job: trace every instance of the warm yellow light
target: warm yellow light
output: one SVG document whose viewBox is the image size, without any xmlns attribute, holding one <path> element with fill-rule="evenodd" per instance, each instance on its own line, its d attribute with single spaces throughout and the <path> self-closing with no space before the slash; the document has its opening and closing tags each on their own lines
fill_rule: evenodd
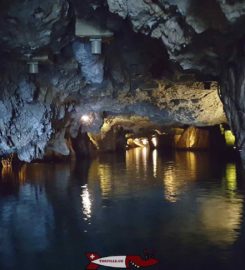
<svg viewBox="0 0 245 270">
<path fill-rule="evenodd" d="M 157 147 L 158 143 L 158 141 L 156 137 L 152 137 L 152 139 L 151 140 L 154 147 Z"/>
<path fill-rule="evenodd" d="M 148 146 L 148 139 L 144 138 L 140 141 L 142 141 L 142 144 L 146 146 L 147 144 Z"/>
<path fill-rule="evenodd" d="M 171 165 L 164 173 L 164 183 L 165 195 L 165 199 L 169 201 L 170 202 L 174 203 L 178 200 L 179 192 L 180 194 L 180 189 L 178 181 L 176 181 L 175 172 L 174 168 Z"/>
<path fill-rule="evenodd" d="M 237 180 L 236 169 L 236 165 L 234 163 L 230 163 L 226 165 L 226 179 L 227 187 L 229 190 L 234 191 L 237 189 Z"/>
<path fill-rule="evenodd" d="M 195 142 L 196 142 L 195 133 L 192 132 L 190 135 L 189 140 L 189 146 L 190 148 L 194 146 Z"/>
<path fill-rule="evenodd" d="M 225 246 L 233 244 L 239 236 L 238 230 L 240 230 L 242 221 L 243 205 L 242 200 L 236 197 L 228 199 L 222 196 L 214 196 L 214 194 L 207 194 L 205 199 L 201 200 L 200 201 L 199 219 L 202 224 L 203 232 L 209 240 L 217 245 Z"/>
<path fill-rule="evenodd" d="M 235 142 L 235 137 L 232 132 L 231 130 L 226 130 L 225 133 L 225 140 L 227 145 L 230 146 L 234 146 Z"/>
<path fill-rule="evenodd" d="M 147 138 L 134 138 L 136 139 L 131 138 L 127 140 L 127 144 L 135 147 L 141 147 L 143 148 L 148 146 L 149 144 L 149 142 Z"/>
<path fill-rule="evenodd" d="M 103 198 L 104 197 L 108 197 L 112 190 L 112 171 L 111 166 L 103 164 L 100 164 L 98 167 L 98 175 L 100 179 L 100 185 Z"/>
<path fill-rule="evenodd" d="M 149 152 L 149 148 L 145 147 L 143 147 L 142 152 L 142 163 L 144 171 L 144 175 L 146 176 L 147 169 L 148 165 L 148 158 Z"/>
<path fill-rule="evenodd" d="M 24 164 L 21 168 L 18 173 L 18 178 L 20 183 L 24 183 L 26 180 L 26 167 L 27 169 L 26 164 Z"/>
<path fill-rule="evenodd" d="M 5 168 L 11 168 L 12 166 L 13 155 L 12 154 L 8 156 L 9 157 L 3 158 L 1 159 L 2 167 Z"/>
</svg>

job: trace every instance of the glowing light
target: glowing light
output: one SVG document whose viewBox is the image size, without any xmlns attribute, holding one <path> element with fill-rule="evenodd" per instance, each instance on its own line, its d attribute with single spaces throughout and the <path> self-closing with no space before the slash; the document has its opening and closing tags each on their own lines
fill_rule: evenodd
<svg viewBox="0 0 245 270">
<path fill-rule="evenodd" d="M 6 158 L 2 158 L 1 160 L 2 166 L 2 170 L 1 172 L 3 180 L 5 178 L 6 178 L 12 174 L 12 163 L 13 155 L 10 155 Z"/>
<path fill-rule="evenodd" d="M 90 121 L 90 116 L 88 115 L 84 115 L 81 117 L 81 121 L 85 123 L 91 122 Z"/>
<path fill-rule="evenodd" d="M 86 217 L 89 218 L 91 217 L 91 209 L 92 205 L 89 192 L 87 187 L 85 184 L 85 186 L 81 188 L 83 189 L 82 192 L 81 196 L 82 200 L 83 212 Z"/>
<path fill-rule="evenodd" d="M 190 174 L 193 174 L 193 177 L 191 178 L 195 178 L 196 177 L 197 165 L 197 158 L 196 153 L 191 152 L 187 152 L 186 155 L 187 168 L 190 170 Z"/>
<path fill-rule="evenodd" d="M 134 138 L 130 138 L 127 140 L 127 144 L 130 146 L 137 147 L 147 147 L 149 144 L 149 142 L 147 138 L 138 138 L 132 139 Z"/>
<path fill-rule="evenodd" d="M 142 170 L 145 176 L 147 172 L 148 161 L 149 149 L 146 147 L 136 147 L 138 148 L 130 149 L 130 150 L 126 152 L 126 166 L 127 170 L 131 172 L 136 178 L 141 176 Z"/>
<path fill-rule="evenodd" d="M 136 148 L 135 151 L 134 157 L 135 163 L 136 173 L 139 174 L 140 172 L 140 148 Z"/>
<path fill-rule="evenodd" d="M 96 148 L 98 151 L 100 149 L 100 145 L 99 144 L 97 139 L 96 141 L 96 135 L 93 134 L 88 132 L 89 133 L 87 133 L 90 140 Z"/>
<path fill-rule="evenodd" d="M 128 146 L 135 147 L 134 140 L 132 138 L 128 138 L 127 141 L 127 146 L 130 147 Z"/>
<path fill-rule="evenodd" d="M 225 134 L 225 140 L 227 145 L 230 146 L 234 146 L 235 142 L 235 137 L 232 132 L 231 130 L 226 130 L 224 134 Z"/>
<path fill-rule="evenodd" d="M 158 143 L 158 141 L 156 137 L 152 137 L 152 139 L 151 140 L 154 147 L 157 147 Z"/>
<path fill-rule="evenodd" d="M 176 180 L 175 171 L 173 167 L 172 166 L 168 166 L 170 167 L 164 172 L 164 177 L 165 195 L 165 199 L 173 203 L 177 202 L 180 191 L 179 183 Z"/>
<path fill-rule="evenodd" d="M 12 154 L 8 156 L 9 157 L 3 158 L 1 159 L 2 167 L 5 168 L 11 168 L 12 166 L 13 155 Z"/>
<path fill-rule="evenodd" d="M 147 163 L 149 152 L 149 148 L 145 147 L 142 149 L 140 149 L 142 154 L 141 153 L 142 157 L 142 163 L 144 172 L 144 176 L 148 175 L 147 174 L 148 161 Z"/>
<path fill-rule="evenodd" d="M 197 158 L 197 153 L 189 152 L 175 152 L 175 158 L 177 166 L 173 163 L 166 164 L 163 173 L 164 195 L 166 200 L 173 203 L 177 202 L 181 197 L 190 183 L 197 180 L 198 165 Z M 185 176 L 183 176 L 183 169 L 185 172 Z"/>
<path fill-rule="evenodd" d="M 155 179 L 157 176 L 157 150 L 155 150 L 157 149 L 153 150 L 152 154 L 153 168 L 153 175 Z"/>
<path fill-rule="evenodd" d="M 189 139 L 189 148 L 192 148 L 194 146 L 196 139 L 196 133 L 192 132 L 191 133 Z"/>
<path fill-rule="evenodd" d="M 140 141 L 142 141 L 142 143 L 144 146 L 148 145 L 149 141 L 148 143 L 148 139 L 144 138 Z"/>
<path fill-rule="evenodd" d="M 12 167 L 2 167 L 1 173 L 2 177 L 2 179 L 8 179 L 6 178 L 11 177 L 12 173 Z"/>
</svg>

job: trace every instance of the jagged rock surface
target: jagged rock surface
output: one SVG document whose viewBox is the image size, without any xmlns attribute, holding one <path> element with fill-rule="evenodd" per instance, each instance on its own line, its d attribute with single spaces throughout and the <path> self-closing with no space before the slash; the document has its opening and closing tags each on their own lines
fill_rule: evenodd
<svg viewBox="0 0 245 270">
<path fill-rule="evenodd" d="M 245 160 L 245 106 L 244 102 L 245 98 L 245 49 L 242 41 L 239 47 L 234 50 L 233 56 L 228 60 L 227 65 L 223 73 L 222 79 L 221 90 L 221 96 L 225 109 L 227 117 L 233 131 L 236 136 L 236 144 L 241 153 L 243 159 Z"/>
<path fill-rule="evenodd" d="M 235 133 L 238 137 L 238 145 L 243 146 L 244 137 L 243 132 L 243 69 L 242 58 L 232 55 L 233 49 L 244 34 L 244 1 L 232 1 L 224 0 L 210 1 L 170 0 L 166 1 L 158 0 L 84 0 L 26 1 L 4 1 L 0 2 L 0 53 L 1 57 L 0 74 L 0 155 L 16 153 L 20 159 L 28 161 L 41 157 L 48 148 L 66 156 L 69 152 L 66 143 L 66 136 L 76 138 L 80 132 L 99 133 L 105 119 L 137 116 L 148 119 L 151 125 L 191 125 L 198 126 L 219 124 L 226 121 L 217 92 L 217 86 L 208 90 L 201 81 L 221 80 L 223 84 L 221 91 L 226 113 Z M 114 38 L 103 43 L 103 56 L 95 56 L 91 54 L 88 41 L 77 39 L 74 35 L 74 14 L 81 19 L 92 20 L 114 32 Z M 28 69 L 24 54 L 40 54 L 52 55 L 49 62 L 40 64 L 39 75 L 28 75 Z M 89 114 L 94 121 L 88 124 L 80 122 L 83 114 Z M 178 66 L 191 71 L 192 75 L 183 72 Z M 236 62 L 231 67 L 227 63 L 228 58 Z"/>
<path fill-rule="evenodd" d="M 18 81 L 12 82 L 7 85 L 2 85 L 0 82 L 1 88 L 0 113 L 0 155 L 6 155 L 14 153 L 17 153 L 20 159 L 26 161 L 30 161 L 35 158 L 42 157 L 48 140 L 50 139 L 52 130 L 51 125 L 51 112 L 50 107 L 37 100 L 34 100 L 34 94 L 36 90 L 36 87 L 33 83 L 29 82 L 23 77 Z"/>
<path fill-rule="evenodd" d="M 107 0 L 110 11 L 117 14 L 123 18 L 129 18 L 136 32 L 140 32 L 155 38 L 161 39 L 167 49 L 171 59 L 178 62 L 184 69 L 195 69 L 205 74 L 220 75 L 220 65 L 230 52 L 230 46 L 240 39 L 244 34 L 244 29 L 239 28 L 244 24 L 244 19 L 245 5 L 244 1 L 230 1 L 226 0 L 212 1 L 169 0 L 167 1 L 159 0 L 155 1 L 149 0 Z"/>
<path fill-rule="evenodd" d="M 46 0 L 40 1 L 21 1 L 15 0 L 11 1 L 3 0 L 1 1 L 0 18 L 0 45 L 2 50 L 7 51 L 15 51 L 18 53 L 24 53 L 28 54 L 47 46 L 54 51 L 59 51 L 69 39 L 68 28 L 71 21 L 71 9 L 68 1 L 64 0 L 56 0 L 50 1 Z"/>
</svg>

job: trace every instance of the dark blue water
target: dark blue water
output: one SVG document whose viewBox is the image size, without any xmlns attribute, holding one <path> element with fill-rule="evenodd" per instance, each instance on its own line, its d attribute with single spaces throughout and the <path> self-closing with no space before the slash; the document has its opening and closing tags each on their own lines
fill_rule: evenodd
<svg viewBox="0 0 245 270">
<path fill-rule="evenodd" d="M 156 151 L 151 152 L 146 149 L 128 150 L 125 155 L 108 154 L 94 160 L 67 164 L 35 164 L 25 165 L 18 170 L 3 170 L 0 182 L 0 269 L 29 270 L 49 269 L 58 270 L 85 270 L 87 263 L 85 252 L 97 252 L 102 256 L 131 254 L 142 255 L 145 249 L 154 252 L 160 263 L 152 269 L 245 269 L 245 221 L 244 206 L 245 184 L 240 166 L 234 162 L 225 162 L 206 153 L 178 152 L 167 156 Z"/>
</svg>

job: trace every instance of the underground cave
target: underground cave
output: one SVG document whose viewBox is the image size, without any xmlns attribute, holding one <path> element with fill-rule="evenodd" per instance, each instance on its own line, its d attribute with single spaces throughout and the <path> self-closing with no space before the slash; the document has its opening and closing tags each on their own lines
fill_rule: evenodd
<svg viewBox="0 0 245 270">
<path fill-rule="evenodd" d="M 39 270 L 122 269 L 136 269 L 140 268 L 181 270 L 190 269 L 240 270 L 245 268 L 245 84 L 245 0 L 93 0 L 0 0 L 0 7 L 0 255 L 0 270 Z"/>
</svg>

